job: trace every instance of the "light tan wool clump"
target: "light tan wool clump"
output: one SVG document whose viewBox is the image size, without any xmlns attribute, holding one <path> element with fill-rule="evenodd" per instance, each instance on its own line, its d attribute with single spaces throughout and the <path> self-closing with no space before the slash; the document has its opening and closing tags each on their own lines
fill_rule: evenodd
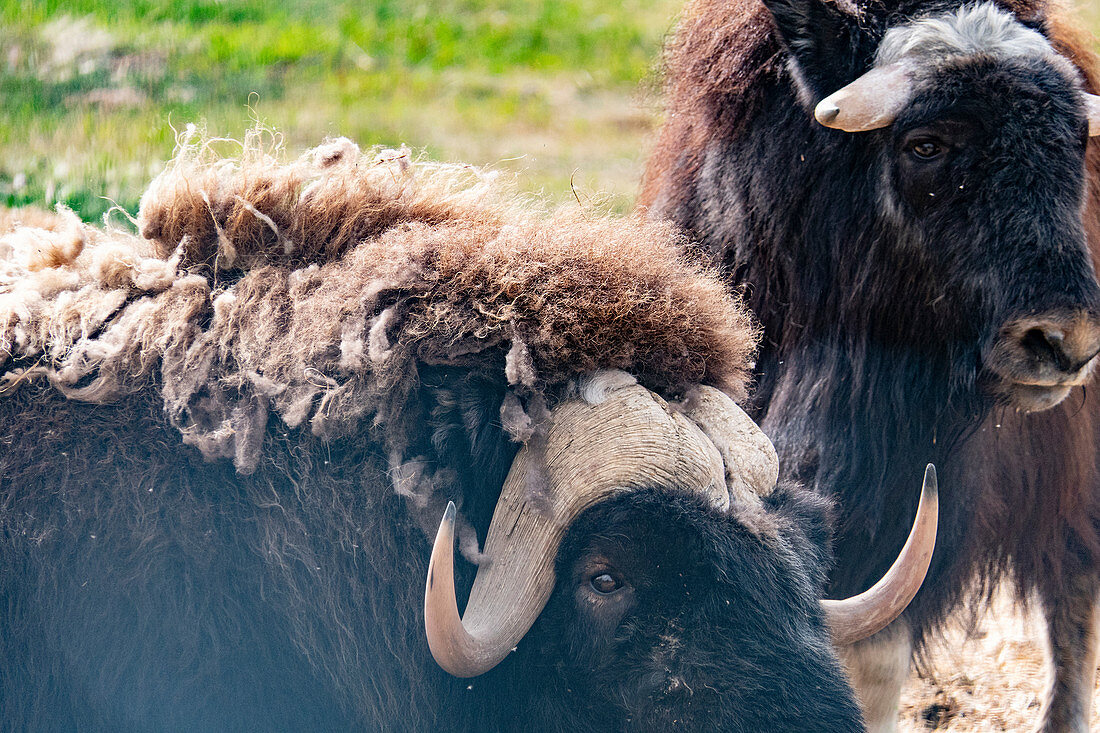
<svg viewBox="0 0 1100 733">
<path fill-rule="evenodd" d="M 0 238 L 0 394 L 41 376 L 70 398 L 106 404 L 146 387 L 160 389 L 168 417 L 207 458 L 230 457 L 242 473 L 256 468 L 272 412 L 291 428 L 305 425 L 322 438 L 348 435 L 365 419 L 381 429 L 388 448 L 400 454 L 399 425 L 407 396 L 417 386 L 417 364 L 502 365 L 516 392 L 534 394 L 596 368 L 628 370 L 653 389 L 672 394 L 693 383 L 710 383 L 743 398 L 757 336 L 749 316 L 718 279 L 683 261 L 679 239 L 665 224 L 594 216 L 581 210 L 540 213 L 506 195 L 488 174 L 469 167 L 410 163 L 407 153 L 363 153 L 347 139 L 330 141 L 292 162 L 280 162 L 281 151 L 254 131 L 237 158 L 217 157 L 208 143 L 185 137 L 177 156 L 144 194 L 138 219 L 140 235 L 83 225 L 69 212 L 38 218 Z"/>
</svg>

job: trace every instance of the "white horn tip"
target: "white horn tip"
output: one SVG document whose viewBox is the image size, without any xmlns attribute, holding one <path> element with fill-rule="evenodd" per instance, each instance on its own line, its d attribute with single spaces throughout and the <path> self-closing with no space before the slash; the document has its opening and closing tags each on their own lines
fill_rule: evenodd
<svg viewBox="0 0 1100 733">
<path fill-rule="evenodd" d="M 840 111 L 839 107 L 827 97 L 826 99 L 819 103 L 815 109 L 814 114 L 816 120 L 822 125 L 828 127 L 832 127 L 832 124 L 839 115 Z"/>
<path fill-rule="evenodd" d="M 926 467 L 924 482 L 922 486 L 922 494 L 934 495 L 938 495 L 938 479 L 936 469 L 933 463 L 929 463 Z M 924 498 L 926 497 L 922 496 L 921 504 L 925 504 Z"/>
<path fill-rule="evenodd" d="M 474 623 L 481 631 L 476 633 L 468 632 L 457 609 L 454 582 L 454 560 L 453 556 L 456 510 L 454 502 L 448 502 L 434 543 L 425 586 L 424 609 L 425 633 L 430 653 L 443 670 L 457 677 L 475 677 L 489 670 L 504 658 L 515 644 L 507 638 L 502 640 L 491 629 L 486 636 L 484 627 Z"/>
</svg>

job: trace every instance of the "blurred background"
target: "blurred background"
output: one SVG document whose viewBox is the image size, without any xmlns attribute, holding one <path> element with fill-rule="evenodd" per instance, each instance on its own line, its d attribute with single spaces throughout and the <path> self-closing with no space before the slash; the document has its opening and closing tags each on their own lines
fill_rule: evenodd
<svg viewBox="0 0 1100 733">
<path fill-rule="evenodd" d="M 239 137 L 257 120 L 281 132 L 292 155 L 332 135 L 346 135 L 364 147 L 405 145 L 434 159 L 478 164 L 518 172 L 521 187 L 559 201 L 573 197 L 570 180 L 581 197 L 594 197 L 614 211 L 630 209 L 649 138 L 659 116 L 659 51 L 683 0 L 363 0 L 340 2 L 305 0 L 2 0 L 0 24 L 0 202 L 9 206 L 67 204 L 87 220 L 97 220 L 115 202 L 134 213 L 142 188 L 172 154 L 175 132 L 192 122 L 204 125 L 211 136 Z"/>
<path fill-rule="evenodd" d="M 520 187 L 558 201 L 578 196 L 619 212 L 631 208 L 651 132 L 659 120 L 660 48 L 684 0 L 279 0 L 0 0 L 0 203 L 10 206 L 67 204 L 87 220 L 96 220 L 115 202 L 132 213 L 146 183 L 172 154 L 175 132 L 193 121 L 215 136 L 240 137 L 256 120 L 281 132 L 292 155 L 332 135 L 346 135 L 364 147 L 405 145 L 433 159 L 477 164 L 519 173 Z M 1082 12 L 1092 29 L 1100 31 L 1100 0 L 1081 0 Z"/>
</svg>

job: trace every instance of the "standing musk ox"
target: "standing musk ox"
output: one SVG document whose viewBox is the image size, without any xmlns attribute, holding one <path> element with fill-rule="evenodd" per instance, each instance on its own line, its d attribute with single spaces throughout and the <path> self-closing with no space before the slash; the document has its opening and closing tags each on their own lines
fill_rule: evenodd
<svg viewBox="0 0 1100 733">
<path fill-rule="evenodd" d="M 1097 451 L 1100 398 L 1086 390 L 1100 345 L 1100 295 L 1094 269 L 1100 246 L 1100 144 L 1100 103 L 1096 60 L 1064 19 L 1041 0 L 974 3 L 902 1 L 844 3 L 807 0 L 699 0 L 690 4 L 668 53 L 668 116 L 644 179 L 642 201 L 654 217 L 667 217 L 687 231 L 741 290 L 765 327 L 751 412 L 775 443 L 785 475 L 838 500 L 841 518 L 831 592 L 843 596 L 864 589 L 883 568 L 882 559 L 901 545 L 915 504 L 900 479 L 934 460 L 945 477 L 941 536 L 927 583 L 899 623 L 850 651 L 847 661 L 871 729 L 892 730 L 912 651 L 976 585 L 988 592 L 1003 577 L 1013 580 L 1021 598 L 1036 595 L 1046 617 L 1053 676 L 1039 726 L 1042 731 L 1086 731 L 1097 659 L 1097 601 L 1100 594 L 1100 481 Z"/>
<path fill-rule="evenodd" d="M 913 541 L 870 596 L 821 603 L 828 561 L 827 504 L 778 477 L 774 448 L 729 396 L 742 396 L 756 335 L 745 312 L 716 278 L 686 264 L 665 225 L 523 212 L 469 169 L 412 165 L 402 156 L 373 162 L 345 140 L 330 143 L 295 163 L 276 164 L 252 141 L 240 161 L 212 159 L 207 146 L 190 143 L 142 199 L 140 237 L 63 220 L 51 230 L 22 227 L 0 241 L 0 718 L 4 730 L 53 730 L 850 731 L 862 729 L 860 713 L 830 644 L 858 639 L 887 625 L 919 587 L 935 535 L 935 482 L 927 483 Z M 471 562 L 451 563 L 456 532 L 463 553 Z"/>
</svg>

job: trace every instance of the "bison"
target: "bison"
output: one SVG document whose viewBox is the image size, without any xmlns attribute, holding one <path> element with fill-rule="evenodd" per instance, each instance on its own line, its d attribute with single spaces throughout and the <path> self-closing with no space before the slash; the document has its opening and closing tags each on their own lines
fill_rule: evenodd
<svg viewBox="0 0 1100 733">
<path fill-rule="evenodd" d="M 789 481 L 779 481 L 774 448 L 738 406 L 757 336 L 745 311 L 716 278 L 685 262 L 669 226 L 570 213 L 542 216 L 520 208 L 473 169 L 410 163 L 404 154 L 365 155 L 344 139 L 283 165 L 251 137 L 240 159 L 219 159 L 208 144 L 190 141 L 143 197 L 137 234 L 91 229 L 68 216 L 49 229 L 23 227 L 0 239 L 0 619 L 0 728 L 24 730 L 694 730 L 849 731 L 862 729 L 860 713 L 831 646 L 874 632 L 892 620 L 917 589 L 931 554 L 936 512 L 934 480 L 927 480 L 913 541 L 873 593 L 838 602 L 820 601 L 829 560 L 829 505 Z M 466 561 L 452 563 L 455 535 Z"/>
<path fill-rule="evenodd" d="M 1086 731 L 1096 666 L 1100 587 L 1100 463 L 1096 454 L 1100 400 L 1087 391 L 1100 345 L 1100 296 L 1095 269 L 1100 243 L 1100 109 L 1096 60 L 1070 21 L 1042 0 L 833 2 L 824 0 L 697 0 L 689 5 L 668 52 L 668 115 L 645 173 L 641 201 L 653 217 L 667 217 L 686 231 L 744 295 L 765 328 L 750 411 L 775 443 L 785 475 L 838 500 L 841 521 L 830 591 L 843 596 L 864 589 L 882 569 L 882 558 L 901 545 L 915 503 L 898 479 L 934 460 L 952 489 L 944 497 L 941 538 L 926 585 L 900 622 L 852 650 L 847 660 L 872 730 L 891 730 L 912 650 L 975 588 L 988 592 L 1002 579 L 1011 578 L 1022 600 L 1036 594 L 1046 619 L 1054 669 L 1039 728 L 1046 731 Z"/>
</svg>

